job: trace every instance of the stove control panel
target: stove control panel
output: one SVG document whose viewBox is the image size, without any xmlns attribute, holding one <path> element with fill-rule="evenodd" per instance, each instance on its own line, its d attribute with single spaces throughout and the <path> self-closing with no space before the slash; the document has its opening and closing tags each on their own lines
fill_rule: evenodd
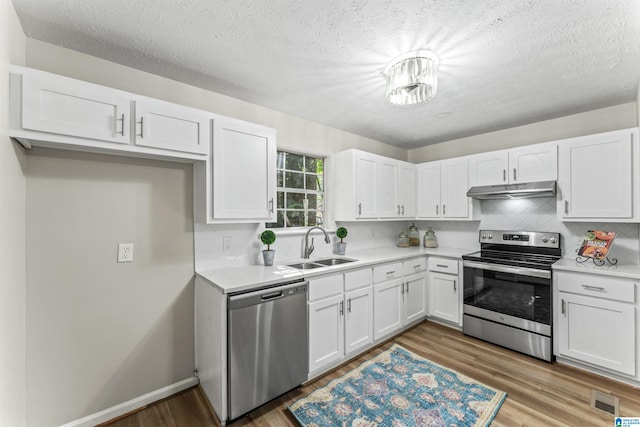
<svg viewBox="0 0 640 427">
<path fill-rule="evenodd" d="M 481 230 L 479 233 L 479 239 L 480 243 L 486 243 L 506 245 L 528 246 L 554 248 L 560 248 L 560 233 L 548 232 L 505 231 L 500 230 Z"/>
</svg>

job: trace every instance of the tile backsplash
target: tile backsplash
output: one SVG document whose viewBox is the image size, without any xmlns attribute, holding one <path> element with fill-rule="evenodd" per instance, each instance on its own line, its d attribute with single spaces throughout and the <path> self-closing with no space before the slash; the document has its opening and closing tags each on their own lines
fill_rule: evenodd
<svg viewBox="0 0 640 427">
<path fill-rule="evenodd" d="M 562 249 L 564 258 L 574 258 L 586 231 L 595 229 L 617 232 L 609 257 L 617 258 L 620 264 L 640 264 L 640 228 L 638 224 L 611 223 L 573 223 L 558 221 L 556 214 L 556 198 L 537 198 L 510 200 L 485 200 L 481 202 L 481 221 L 415 221 L 422 237 L 429 226 L 436 232 L 440 246 L 460 248 L 467 248 L 471 251 L 479 248 L 478 233 L 479 229 L 494 229 L 559 232 L 563 238 Z M 195 224 L 196 269 L 209 269 L 232 266 L 253 265 L 262 263 L 261 251 L 264 245 L 257 238 L 263 227 L 257 224 L 227 224 L 215 225 Z M 407 231 L 411 221 L 386 221 L 382 222 L 349 222 L 336 224 L 347 227 L 349 234 L 347 238 L 347 253 L 370 248 L 395 245 L 399 231 Z M 304 234 L 280 234 L 273 248 L 277 250 L 276 263 L 301 257 L 304 244 Z M 315 250 L 313 256 L 329 256 L 333 253 L 336 240 L 335 234 L 331 234 L 332 244 L 326 245 L 322 233 L 316 231 L 311 235 L 315 240 Z M 230 238 L 230 248 L 223 249 L 223 238 Z"/>
</svg>

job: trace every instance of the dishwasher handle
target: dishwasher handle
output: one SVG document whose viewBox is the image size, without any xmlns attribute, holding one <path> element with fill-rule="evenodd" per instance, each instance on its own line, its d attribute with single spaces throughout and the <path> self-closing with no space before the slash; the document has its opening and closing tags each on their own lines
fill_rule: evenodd
<svg viewBox="0 0 640 427">
<path fill-rule="evenodd" d="M 277 291 L 279 292 L 275 292 L 261 295 L 261 300 L 263 301 L 267 301 L 276 299 L 280 298 L 284 296 L 284 292 L 282 291 Z"/>
</svg>

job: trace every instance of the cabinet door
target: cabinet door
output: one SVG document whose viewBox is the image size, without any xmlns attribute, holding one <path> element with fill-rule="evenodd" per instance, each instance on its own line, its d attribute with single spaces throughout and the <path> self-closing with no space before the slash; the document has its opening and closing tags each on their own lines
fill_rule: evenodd
<svg viewBox="0 0 640 427">
<path fill-rule="evenodd" d="M 378 179 L 378 193 L 377 197 L 378 203 L 378 216 L 382 218 L 396 218 L 400 216 L 401 208 L 398 199 L 397 191 L 398 187 L 398 163 L 395 159 L 381 158 L 379 162 Z"/>
<path fill-rule="evenodd" d="M 404 313 L 403 320 L 405 325 L 424 318 L 426 314 L 426 300 L 425 296 L 426 286 L 426 276 L 423 275 L 406 278 L 404 284 Z"/>
<path fill-rule="evenodd" d="M 441 197 L 441 166 L 440 162 L 430 162 L 417 165 L 418 197 L 418 203 L 417 216 L 420 218 L 439 218 L 441 215 L 441 207 L 440 203 Z"/>
<path fill-rule="evenodd" d="M 23 76 L 22 85 L 23 93 L 22 116 L 22 127 L 25 129 L 123 144 L 130 144 L 129 128 L 131 105 L 130 100 L 118 91 L 97 85 L 46 73 L 32 73 L 26 72 Z M 88 140 L 86 145 L 91 145 Z"/>
<path fill-rule="evenodd" d="M 558 207 L 558 214 L 563 218 L 632 218 L 633 189 L 632 168 L 633 156 L 632 133 L 628 131 L 618 131 L 568 140 L 559 142 L 559 182 L 561 197 Z"/>
<path fill-rule="evenodd" d="M 468 188 L 468 178 L 467 158 L 461 159 L 449 160 L 441 162 L 441 182 L 442 218 L 468 218 L 470 213 L 469 203 L 469 199 L 466 195 Z"/>
<path fill-rule="evenodd" d="M 506 184 L 508 181 L 507 171 L 508 167 L 508 152 L 507 150 L 493 152 L 475 155 L 469 157 L 469 187 L 477 186 L 492 185 Z"/>
<path fill-rule="evenodd" d="M 554 144 L 537 144 L 530 146 L 518 149 L 509 150 L 509 169 L 508 174 L 510 183 L 518 183 L 546 181 L 556 181 L 558 176 L 557 155 L 557 146 Z"/>
<path fill-rule="evenodd" d="M 345 354 L 348 354 L 372 342 L 373 338 L 373 291 L 371 286 L 345 293 L 345 304 L 346 308 L 345 319 Z"/>
<path fill-rule="evenodd" d="M 414 218 L 416 215 L 416 169 L 414 164 L 403 162 L 398 162 L 398 202 L 401 208 L 401 212 L 400 216 L 406 218 Z"/>
<path fill-rule="evenodd" d="M 402 279 L 397 279 L 374 286 L 374 339 L 378 339 L 401 329 L 403 325 L 403 308 Z"/>
<path fill-rule="evenodd" d="M 356 156 L 356 214 L 357 218 L 377 218 L 377 206 L 378 182 L 377 178 L 378 174 L 378 159 L 375 155 L 363 152 L 358 152 Z"/>
<path fill-rule="evenodd" d="M 559 334 L 559 354 L 586 362 L 605 369 L 633 376 L 636 374 L 636 330 L 635 307 L 631 304 L 611 301 L 590 297 L 565 293 L 560 292 Z"/>
<path fill-rule="evenodd" d="M 309 372 L 312 372 L 340 359 L 344 354 L 344 303 L 342 294 L 336 296 L 308 304 L 309 310 Z"/>
<path fill-rule="evenodd" d="M 460 308 L 459 289 L 460 285 L 457 275 L 453 275 L 429 272 L 429 291 L 428 295 L 429 311 L 429 316 L 438 318 L 452 323 L 459 324 L 460 320 Z"/>
<path fill-rule="evenodd" d="M 135 107 L 136 113 L 135 126 L 135 145 L 179 151 L 205 155 L 209 153 L 210 141 L 211 113 L 194 109 L 175 104 L 160 101 L 142 100 L 136 100 Z"/>
<path fill-rule="evenodd" d="M 213 219 L 251 219 L 269 221 L 275 221 L 275 202 L 276 135 L 273 129 L 229 118 L 218 117 L 214 118 L 214 131 L 212 155 L 210 159 L 213 179 Z"/>
</svg>

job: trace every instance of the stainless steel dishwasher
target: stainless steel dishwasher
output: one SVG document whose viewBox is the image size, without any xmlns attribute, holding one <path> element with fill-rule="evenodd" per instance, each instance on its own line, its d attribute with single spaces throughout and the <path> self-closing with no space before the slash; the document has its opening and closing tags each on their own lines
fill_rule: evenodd
<svg viewBox="0 0 640 427">
<path fill-rule="evenodd" d="M 294 282 L 289 282 L 268 288 L 241 294 L 233 294 L 228 297 L 228 389 L 229 419 L 232 420 L 305 382 L 308 372 L 307 281 L 301 280 Z"/>
</svg>

